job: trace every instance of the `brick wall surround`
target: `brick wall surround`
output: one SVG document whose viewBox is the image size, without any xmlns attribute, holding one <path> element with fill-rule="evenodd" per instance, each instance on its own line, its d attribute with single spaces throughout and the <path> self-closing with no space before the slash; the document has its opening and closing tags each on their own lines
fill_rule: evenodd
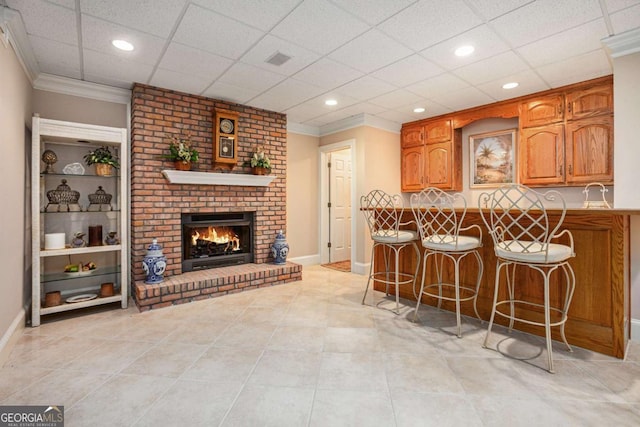
<svg viewBox="0 0 640 427">
<path fill-rule="evenodd" d="M 254 240 L 254 264 L 271 262 L 270 248 L 278 231 L 286 228 L 286 116 L 279 113 L 135 83 L 132 94 L 131 153 L 131 232 L 132 278 L 136 283 L 145 279 L 141 265 L 148 246 L 155 237 L 162 246 L 167 260 L 165 278 L 181 274 L 181 230 L 180 213 L 185 212 L 217 212 L 255 211 Z M 232 110 L 240 114 L 238 126 L 238 163 L 231 173 L 249 173 L 250 169 L 241 164 L 261 145 L 272 162 L 272 173 L 277 176 L 268 187 L 189 185 L 169 184 L 160 172 L 164 169 L 174 169 L 172 162 L 161 157 L 169 152 L 167 135 L 177 134 L 185 136 L 190 133 L 194 146 L 200 153 L 200 160 L 192 170 L 203 172 L 222 172 L 212 166 L 214 109 Z"/>
</svg>

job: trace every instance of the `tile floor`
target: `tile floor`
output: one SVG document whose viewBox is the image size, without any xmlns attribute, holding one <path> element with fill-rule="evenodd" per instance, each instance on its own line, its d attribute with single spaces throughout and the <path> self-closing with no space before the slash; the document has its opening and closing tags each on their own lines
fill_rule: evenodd
<svg viewBox="0 0 640 427">
<path fill-rule="evenodd" d="M 66 426 L 522 426 L 640 426 L 640 344 L 633 343 L 626 362 L 578 348 L 572 354 L 558 348 L 555 354 L 557 374 L 547 374 L 543 340 L 528 334 L 496 332 L 490 350 L 480 347 L 486 325 L 466 317 L 462 340 L 454 337 L 455 315 L 428 307 L 421 308 L 419 324 L 411 322 L 410 305 L 398 317 L 389 311 L 360 304 L 366 278 L 313 265 L 304 268 L 302 281 L 139 314 L 136 310 L 110 310 L 43 324 L 40 328 L 26 329 L 0 373 L 0 404 L 65 405 Z M 382 299 L 381 293 L 374 293 L 376 302 Z"/>
</svg>

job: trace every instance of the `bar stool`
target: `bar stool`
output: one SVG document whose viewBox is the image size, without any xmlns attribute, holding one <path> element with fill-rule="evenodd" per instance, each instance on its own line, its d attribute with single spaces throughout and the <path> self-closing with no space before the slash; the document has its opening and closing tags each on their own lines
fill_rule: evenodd
<svg viewBox="0 0 640 427">
<path fill-rule="evenodd" d="M 420 234 L 423 251 L 423 266 L 421 287 L 418 295 L 414 318 L 416 319 L 423 294 L 437 299 L 439 309 L 443 300 L 455 302 L 457 329 L 457 337 L 461 338 L 461 323 L 460 302 L 472 300 L 475 313 L 479 319 L 476 302 L 478 292 L 483 272 L 483 262 L 478 250 L 482 245 L 482 229 L 477 225 L 462 227 L 467 208 L 466 201 L 463 195 L 458 193 L 450 195 L 439 189 L 433 188 L 428 188 L 410 197 L 411 206 Z M 460 283 L 460 262 L 472 253 L 475 258 L 478 266 L 476 280 L 473 286 L 465 285 Z M 452 284 L 443 282 L 444 259 L 452 260 L 454 268 L 454 279 Z M 425 284 L 428 258 L 433 256 L 437 283 Z M 468 232 L 476 229 L 478 236 L 461 235 L 460 231 Z M 454 296 L 443 295 L 443 288 L 453 290 Z M 455 205 L 460 205 L 456 210 Z"/>
<path fill-rule="evenodd" d="M 481 193 L 479 203 L 481 215 L 493 239 L 495 253 L 497 258 L 493 306 L 488 328 L 483 347 L 487 347 L 496 313 L 509 320 L 509 331 L 513 329 L 514 321 L 544 327 L 548 360 L 548 372 L 554 373 L 552 350 L 551 327 L 559 326 L 561 337 L 569 351 L 573 351 L 566 339 L 564 328 L 575 287 L 575 275 L 569 262 L 570 258 L 575 256 L 573 238 L 569 229 L 558 233 L 566 213 L 566 203 L 558 191 L 551 190 L 541 194 L 522 185 L 512 185 L 500 188 L 490 193 Z M 525 267 L 541 274 L 543 281 L 543 302 L 520 299 L 515 291 L 517 267 Z M 545 202 L 553 202 L 561 206 L 558 220 L 554 225 L 546 211 Z M 504 271 L 506 277 L 507 295 L 499 301 L 500 274 Z M 560 304 L 550 305 L 550 287 L 558 288 Z M 552 243 L 550 241 L 565 235 L 569 244 Z M 558 270 L 562 273 L 558 280 L 550 281 L 552 274 Z M 544 320 L 535 317 L 535 309 L 542 309 Z M 563 274 L 566 284 L 563 298 L 560 278 Z M 505 304 L 509 311 L 498 309 Z M 525 318 L 526 308 L 533 309 L 528 311 L 528 318 Z M 519 277 L 531 277 L 525 274 Z M 533 286 L 529 280 L 527 286 Z"/>
<path fill-rule="evenodd" d="M 413 282 L 413 290 L 415 295 L 415 284 L 420 263 L 420 253 L 417 243 L 418 236 L 416 231 L 400 228 L 413 223 L 413 221 L 402 222 L 404 210 L 403 198 L 399 195 L 392 195 L 380 190 L 374 190 L 360 198 L 360 207 L 366 219 L 373 242 L 369 276 L 362 301 L 363 306 L 372 280 L 385 284 L 387 297 L 389 293 L 389 286 L 394 284 L 395 288 L 396 309 L 394 313 L 399 315 L 399 287 Z M 409 246 L 414 247 L 417 256 L 416 269 L 413 274 L 401 272 L 399 259 L 400 251 Z M 385 270 L 377 272 L 374 265 L 375 249 L 379 246 L 383 248 Z M 392 252 L 393 256 L 393 267 L 390 264 Z"/>
</svg>

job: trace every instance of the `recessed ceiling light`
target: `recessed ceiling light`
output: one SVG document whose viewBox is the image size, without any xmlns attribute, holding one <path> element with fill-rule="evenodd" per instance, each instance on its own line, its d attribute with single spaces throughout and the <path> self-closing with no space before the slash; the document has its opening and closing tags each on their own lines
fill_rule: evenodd
<svg viewBox="0 0 640 427">
<path fill-rule="evenodd" d="M 460 47 L 455 50 L 455 55 L 460 57 L 465 56 L 467 56 L 474 52 L 475 48 L 473 46 L 469 45 L 465 45 Z"/>
<path fill-rule="evenodd" d="M 517 87 L 518 85 L 519 87 L 519 83 L 515 82 L 510 82 L 505 84 L 501 87 L 504 89 L 512 89 Z"/>
<path fill-rule="evenodd" d="M 415 113 L 421 113 L 425 111 L 425 108 L 423 107 L 416 107 L 418 108 L 414 108 L 413 111 Z"/>
<path fill-rule="evenodd" d="M 325 101 L 325 105 L 330 106 L 334 106 L 338 104 L 337 100 L 333 99 L 329 99 Z"/>
<path fill-rule="evenodd" d="M 124 40 L 113 40 L 112 43 L 115 47 L 121 50 L 127 51 L 131 51 L 134 50 L 134 46 L 130 43 Z"/>
</svg>

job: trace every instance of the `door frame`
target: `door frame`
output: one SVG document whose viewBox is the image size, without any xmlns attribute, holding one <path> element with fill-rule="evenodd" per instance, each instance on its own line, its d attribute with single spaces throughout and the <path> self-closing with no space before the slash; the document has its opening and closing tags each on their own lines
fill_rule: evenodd
<svg viewBox="0 0 640 427">
<path fill-rule="evenodd" d="M 329 224 L 330 218 L 328 212 L 327 205 L 329 201 L 328 187 L 329 177 L 328 169 L 326 166 L 329 153 L 349 149 L 351 160 L 351 227 L 351 249 L 350 258 L 352 272 L 356 256 L 355 237 L 357 211 L 356 188 L 356 139 L 351 139 L 318 147 L 319 149 L 319 170 L 320 174 L 319 209 L 319 251 L 321 264 L 328 263 L 329 257 L 329 249 L 326 244 L 327 242 L 326 238 L 329 234 Z"/>
</svg>

